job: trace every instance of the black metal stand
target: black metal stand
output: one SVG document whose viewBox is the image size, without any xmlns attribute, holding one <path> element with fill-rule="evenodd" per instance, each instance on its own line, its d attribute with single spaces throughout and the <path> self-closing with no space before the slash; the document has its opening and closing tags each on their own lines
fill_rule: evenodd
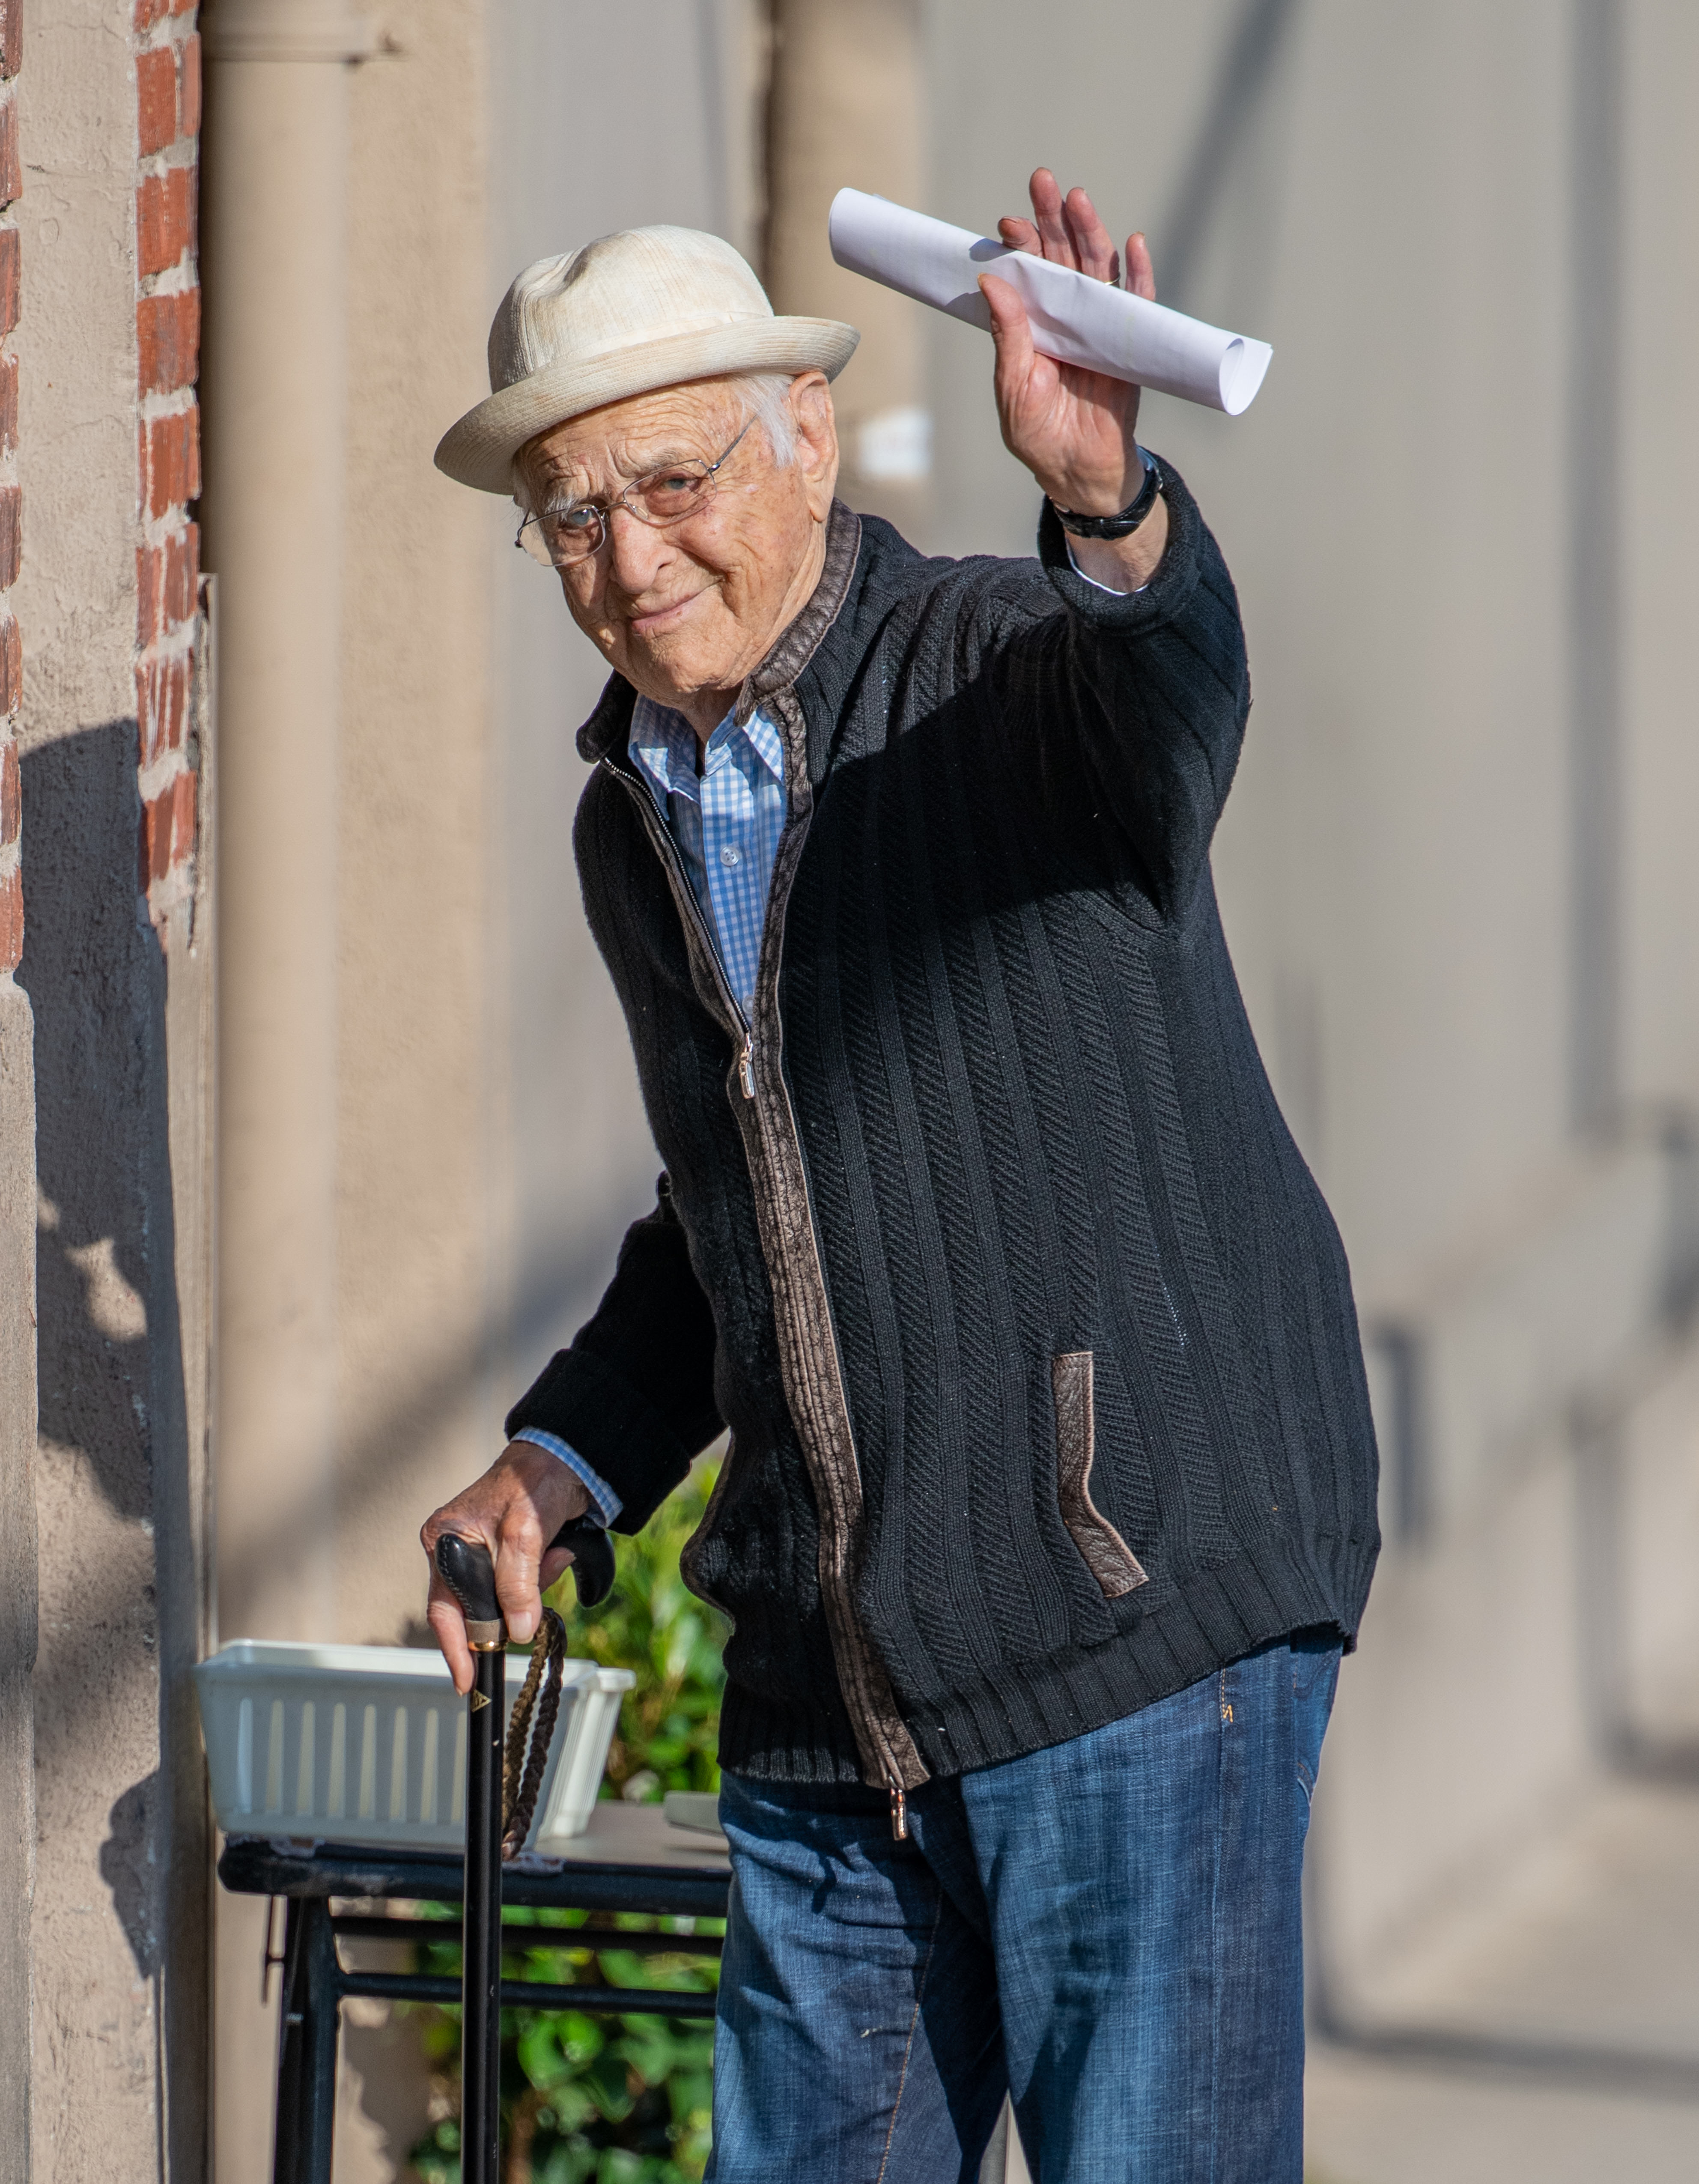
<svg viewBox="0 0 1699 2184">
<path fill-rule="evenodd" d="M 370 1852 L 331 1846 L 298 1851 L 259 1840 L 236 1838 L 227 1843 L 219 1864 L 219 1880 L 231 1891 L 287 1897 L 273 2184 L 331 2184 L 340 2006 L 346 1995 L 443 2003 L 462 2000 L 461 1982 L 450 1977 L 357 1970 L 342 1964 L 337 1939 L 441 1942 L 455 1936 L 452 1923 L 332 1911 L 332 1899 L 461 1902 L 465 1869 L 460 1858 Z M 555 1871 L 508 1870 L 501 1893 L 509 1904 L 721 1919 L 727 1914 L 730 1875 L 725 1866 L 678 1869 L 611 1862 L 568 1864 Z M 701 2020 L 712 2016 L 712 1997 L 671 1990 L 567 1986 L 504 1978 L 486 2013 L 499 2042 L 499 2005 L 580 2010 L 591 2014 L 651 2014 Z M 604 1939 L 621 1950 L 718 1954 L 718 1937 L 619 1932 Z M 507 1939 L 530 1942 L 537 1929 L 515 1926 Z M 492 2119 L 497 2109 L 493 2066 L 489 2083 Z"/>
</svg>

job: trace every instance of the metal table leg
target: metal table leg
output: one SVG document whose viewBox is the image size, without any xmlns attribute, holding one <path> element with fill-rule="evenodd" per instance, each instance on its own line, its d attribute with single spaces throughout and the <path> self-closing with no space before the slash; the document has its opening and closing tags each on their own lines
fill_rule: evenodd
<svg viewBox="0 0 1699 2184">
<path fill-rule="evenodd" d="M 328 1900 L 310 1898 L 291 1900 L 286 1936 L 273 2184 L 331 2184 L 340 2004 L 340 1973 Z"/>
</svg>

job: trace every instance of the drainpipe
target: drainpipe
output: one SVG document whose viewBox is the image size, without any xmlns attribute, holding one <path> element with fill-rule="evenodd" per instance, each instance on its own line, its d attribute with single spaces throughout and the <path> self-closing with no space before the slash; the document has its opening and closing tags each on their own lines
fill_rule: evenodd
<svg viewBox="0 0 1699 2184">
<path fill-rule="evenodd" d="M 336 1441 L 337 841 L 346 376 L 346 207 L 351 65 L 373 51 L 370 28 L 340 0 L 214 0 L 203 17 L 209 70 L 203 150 L 205 549 L 218 577 L 220 780 L 219 1386 L 216 1483 L 222 1635 L 334 1636 L 334 1469 Z M 288 1520 L 318 1544 L 288 1568 L 273 1567 L 267 1544 Z"/>
</svg>

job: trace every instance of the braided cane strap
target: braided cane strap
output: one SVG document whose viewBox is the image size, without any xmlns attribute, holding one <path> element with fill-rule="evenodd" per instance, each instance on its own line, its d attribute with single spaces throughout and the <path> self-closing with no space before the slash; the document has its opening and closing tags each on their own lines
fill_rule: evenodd
<svg viewBox="0 0 1699 2184">
<path fill-rule="evenodd" d="M 525 1682 L 515 1702 L 508 1726 L 503 1786 L 503 1859 L 510 1862 L 520 1853 L 528 1836 L 552 1741 L 564 1681 L 565 1631 L 562 1618 L 545 1605 Z M 532 1730 L 533 1708 L 536 1713 L 535 1729 Z"/>
</svg>

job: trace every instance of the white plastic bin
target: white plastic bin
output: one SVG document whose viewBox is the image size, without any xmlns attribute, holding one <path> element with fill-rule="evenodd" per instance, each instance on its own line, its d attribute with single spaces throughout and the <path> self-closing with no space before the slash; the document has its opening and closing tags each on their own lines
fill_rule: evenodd
<svg viewBox="0 0 1699 2184">
<path fill-rule="evenodd" d="M 423 1650 L 242 1640 L 228 1645 L 194 1669 L 217 1820 L 225 1833 L 415 1849 L 464 1847 L 467 1702 L 455 1693 L 441 1655 Z M 549 1842 L 582 1834 L 595 1801 L 630 1672 L 568 1658 L 556 1726 L 526 1848 L 548 1856 Z M 529 1666 L 526 1657 L 510 1654 L 504 1663 L 509 1713 Z"/>
</svg>

